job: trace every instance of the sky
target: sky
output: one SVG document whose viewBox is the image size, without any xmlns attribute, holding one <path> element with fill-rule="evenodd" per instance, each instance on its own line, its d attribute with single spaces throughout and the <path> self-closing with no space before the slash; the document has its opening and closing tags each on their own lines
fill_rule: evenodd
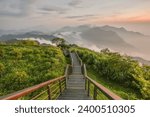
<svg viewBox="0 0 150 117">
<path fill-rule="evenodd" d="M 64 26 L 68 26 L 73 25 L 73 26 L 86 24 L 97 25 L 108 25 L 120 27 L 124 27 L 130 30 L 142 32 L 143 34 L 150 35 L 150 0 L 0 0 L 0 29 L 7 30 L 18 30 L 22 29 L 35 28 L 35 29 L 40 28 L 50 29 L 54 30 Z"/>
</svg>

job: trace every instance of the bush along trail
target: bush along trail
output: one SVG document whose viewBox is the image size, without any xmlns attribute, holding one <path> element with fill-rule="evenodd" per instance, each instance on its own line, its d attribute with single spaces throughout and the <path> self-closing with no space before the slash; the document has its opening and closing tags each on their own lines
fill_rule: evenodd
<svg viewBox="0 0 150 117">
<path fill-rule="evenodd" d="M 86 63 L 88 67 L 89 75 L 99 82 L 104 84 L 107 87 L 111 89 L 115 92 L 121 96 L 125 99 L 150 99 L 150 66 L 144 66 L 146 65 L 141 66 L 138 62 L 133 60 L 129 57 L 127 56 L 123 56 L 118 53 L 113 53 L 111 52 L 107 49 L 105 49 L 100 52 L 91 51 L 91 50 L 84 48 L 77 47 L 73 47 L 69 50 L 74 51 L 76 51 L 84 62 L 85 63 Z M 125 92 L 123 91 L 120 92 L 121 89 L 125 90 Z"/>
</svg>

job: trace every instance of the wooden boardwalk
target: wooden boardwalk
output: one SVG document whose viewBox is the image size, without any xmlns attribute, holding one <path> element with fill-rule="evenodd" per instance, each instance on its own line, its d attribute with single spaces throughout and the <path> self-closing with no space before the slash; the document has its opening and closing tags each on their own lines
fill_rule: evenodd
<svg viewBox="0 0 150 117">
<path fill-rule="evenodd" d="M 75 53 L 71 53 L 71 54 L 73 61 L 72 73 L 73 74 L 69 75 L 69 77 L 67 81 L 67 89 L 59 96 L 58 100 L 87 100 L 91 99 L 87 96 L 87 94 L 85 90 L 85 82 L 84 75 L 82 73 L 81 66 L 79 61 Z"/>
</svg>

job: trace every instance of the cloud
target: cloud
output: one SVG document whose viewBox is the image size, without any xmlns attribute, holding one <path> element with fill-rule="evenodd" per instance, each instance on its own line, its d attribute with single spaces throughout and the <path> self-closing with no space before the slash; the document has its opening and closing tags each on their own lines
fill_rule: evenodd
<svg viewBox="0 0 150 117">
<path fill-rule="evenodd" d="M 74 20 L 82 22 L 85 21 L 83 22 L 87 21 L 85 22 L 90 21 L 94 19 L 96 19 L 100 16 L 97 15 L 89 14 L 88 15 L 74 16 L 70 16 L 64 17 L 70 19 L 76 19 Z"/>
<path fill-rule="evenodd" d="M 68 5 L 73 7 L 77 7 L 81 4 L 82 0 L 72 0 L 71 3 L 70 1 Z"/>
<path fill-rule="evenodd" d="M 30 9 L 30 5 L 36 1 L 34 0 L 10 0 L 12 1 L 8 0 L 1 0 L 0 3 L 0 16 L 24 16 L 28 14 Z"/>
<path fill-rule="evenodd" d="M 43 13 L 48 12 L 46 13 L 50 13 L 55 12 L 59 14 L 63 14 L 66 13 L 67 9 L 65 8 L 58 7 L 54 6 L 50 6 L 48 7 L 44 7 L 39 9 L 42 10 Z"/>
<path fill-rule="evenodd" d="M 75 19 L 80 19 L 84 18 L 95 17 L 96 15 L 89 14 L 89 15 L 76 16 L 70 16 L 64 18 Z"/>
</svg>

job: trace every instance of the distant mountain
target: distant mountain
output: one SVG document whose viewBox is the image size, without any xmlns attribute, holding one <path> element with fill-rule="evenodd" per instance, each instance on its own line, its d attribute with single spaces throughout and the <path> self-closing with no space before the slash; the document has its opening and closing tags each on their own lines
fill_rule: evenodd
<svg viewBox="0 0 150 117">
<path fill-rule="evenodd" d="M 119 34 L 123 34 L 122 33 L 126 34 L 130 34 L 134 36 L 146 36 L 141 33 L 132 31 L 130 31 L 127 30 L 123 27 L 119 27 L 121 28 L 114 27 L 107 25 L 100 27 L 102 30 L 109 31 L 113 31 Z"/>
<path fill-rule="evenodd" d="M 107 48 L 111 49 L 110 50 L 119 52 L 122 54 L 126 54 L 128 55 L 141 57 L 145 59 L 150 60 L 150 45 L 149 47 L 150 41 L 150 36 L 145 35 L 141 33 L 132 31 L 129 31 L 123 27 L 117 28 L 119 27 L 113 27 L 108 25 L 102 26 L 81 25 L 80 25 L 78 26 L 67 26 L 53 32 L 49 32 L 48 34 L 42 33 L 44 32 L 35 31 L 31 31 L 26 33 L 8 34 L 0 36 L 0 41 L 5 41 L 15 39 L 25 39 L 30 38 L 34 40 L 45 41 L 50 41 L 56 37 L 63 38 L 69 43 L 72 44 L 77 44 L 80 46 L 86 47 L 93 50 L 100 51 L 100 49 Z"/>
<path fill-rule="evenodd" d="M 112 50 L 117 50 L 119 51 L 123 49 L 126 50 L 133 49 L 133 50 L 135 49 L 134 46 L 128 43 L 120 36 L 114 31 L 108 30 L 103 30 L 102 27 L 96 27 L 88 25 L 79 25 L 81 26 L 73 27 L 69 27 L 69 26 L 62 28 L 55 33 L 54 36 L 61 38 L 63 38 L 67 40 L 68 42 L 77 44 L 81 46 L 87 47 L 91 49 L 95 49 L 97 50 L 101 48 L 110 48 Z"/>
<path fill-rule="evenodd" d="M 56 31 L 57 33 L 60 32 L 69 32 L 67 31 L 76 32 L 80 32 L 90 29 L 92 27 L 89 25 L 80 25 L 78 26 L 74 27 L 76 26 L 72 27 L 74 26 L 66 26 Z"/>
<path fill-rule="evenodd" d="M 16 34 L 21 33 L 21 31 L 11 30 L 4 30 L 0 29 L 0 36 L 10 34 Z"/>
<path fill-rule="evenodd" d="M 103 46 L 107 47 L 108 46 L 109 48 L 113 48 L 117 49 L 117 48 L 121 49 L 119 48 L 123 49 L 128 48 L 128 49 L 130 48 L 134 48 L 134 47 L 127 43 L 116 33 L 112 31 L 107 31 L 103 30 L 99 27 L 93 27 L 95 28 L 90 28 L 90 29 L 85 31 L 81 33 L 81 37 L 86 40 L 91 41 L 89 42 L 93 43 L 99 47 Z"/>
<path fill-rule="evenodd" d="M 43 32 L 31 31 L 33 32 L 29 32 L 21 34 L 14 34 L 2 35 L 0 38 L 1 41 L 6 41 L 14 39 L 18 39 L 31 38 L 35 38 L 36 40 L 36 38 L 40 39 L 51 40 L 57 37 L 55 37 L 55 36 L 42 33 Z"/>
<path fill-rule="evenodd" d="M 117 35 L 118 35 L 124 39 L 125 42 L 126 40 L 126 42 L 131 44 L 132 45 L 133 45 L 143 52 L 146 52 L 148 55 L 150 48 L 149 44 L 150 42 L 150 36 L 145 35 L 141 33 L 132 31 L 128 31 L 124 28 L 123 27 L 119 28 L 114 27 L 106 25 L 106 26 L 101 27 L 102 30 L 108 31 L 112 31 L 117 33 Z"/>
<path fill-rule="evenodd" d="M 62 28 L 54 33 L 53 35 L 57 37 L 60 37 L 66 39 L 68 42 L 77 44 L 81 46 L 86 47 L 90 49 L 98 51 L 102 48 L 110 48 L 111 50 L 116 51 L 130 55 L 135 56 L 140 56 L 142 57 L 150 60 L 150 45 L 149 47 L 150 40 L 150 36 L 145 35 L 141 33 L 132 31 L 129 31 L 123 27 L 118 28 L 107 25 L 103 26 L 97 26 L 83 25 L 79 25 L 81 26 L 71 27 L 69 26 Z"/>
</svg>

